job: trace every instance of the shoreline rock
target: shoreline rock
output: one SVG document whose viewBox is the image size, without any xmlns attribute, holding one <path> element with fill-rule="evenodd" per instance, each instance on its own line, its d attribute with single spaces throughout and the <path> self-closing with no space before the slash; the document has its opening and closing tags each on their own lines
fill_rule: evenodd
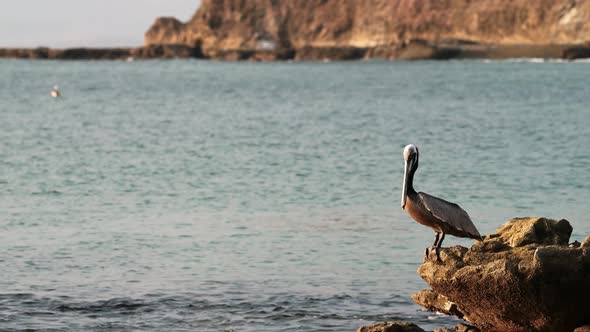
<svg viewBox="0 0 590 332">
<path fill-rule="evenodd" d="M 183 58 L 204 58 L 204 57 L 199 47 L 190 47 L 183 45 L 150 45 L 150 46 L 130 48 L 85 48 L 85 47 L 61 49 L 54 49 L 45 47 L 31 48 L 0 48 L 0 58 L 30 59 L 33 60 L 117 60 L 140 59 L 160 59 Z"/>
<path fill-rule="evenodd" d="M 359 327 L 356 332 L 427 332 L 415 324 L 403 322 L 394 321 L 392 322 L 379 322 L 372 324 L 368 326 Z"/>
<path fill-rule="evenodd" d="M 416 325 L 416 324 L 404 322 L 396 321 L 390 322 L 379 322 L 366 326 L 358 328 L 356 332 L 428 332 Z M 431 332 L 479 332 L 480 330 L 475 327 L 466 324 L 460 323 L 454 328 L 446 328 L 436 329 Z"/>
<path fill-rule="evenodd" d="M 425 262 L 418 268 L 418 273 L 433 289 L 419 291 L 411 297 L 414 301 L 428 310 L 456 316 L 474 326 L 460 323 L 453 329 L 438 329 L 434 331 L 491 331 L 514 332 L 553 332 L 590 331 L 590 307 L 586 304 L 590 296 L 590 235 L 581 242 L 568 243 L 573 229 L 567 220 L 555 220 L 543 218 L 514 218 L 500 227 L 492 234 L 484 236 L 484 241 L 474 243 L 470 248 L 458 246 L 441 249 L 442 262 L 431 260 Z M 396 326 L 396 331 L 404 331 L 405 324 L 393 322 L 373 324 L 357 332 L 383 332 L 387 326 Z"/>
<path fill-rule="evenodd" d="M 433 288 L 413 295 L 414 301 L 428 309 L 455 315 L 486 331 L 572 331 L 576 328 L 590 323 L 590 308 L 586 303 L 590 295 L 590 249 L 581 244 L 567 245 L 572 228 L 566 220 L 553 220 L 542 218 L 517 218 L 509 221 L 493 234 L 484 237 L 484 241 L 476 243 L 469 249 L 458 246 L 443 249 L 441 253 L 442 263 L 428 261 L 420 266 L 418 273 Z"/>
<path fill-rule="evenodd" d="M 210 50 L 206 54 L 198 44 L 191 47 L 180 44 L 149 45 L 144 47 L 122 48 L 88 48 L 84 47 L 63 49 L 53 49 L 44 47 L 32 48 L 0 48 L 0 58 L 8 58 L 42 60 L 126 60 L 131 58 L 139 60 L 152 59 L 172 59 L 176 58 L 185 59 L 207 59 L 231 61 L 342 61 L 379 59 L 386 60 L 438 60 L 485 59 L 496 60 L 526 58 L 531 58 L 573 60 L 590 58 L 590 45 L 498 45 L 464 44 L 457 42 L 447 41 L 443 43 L 433 43 L 423 40 L 412 40 L 395 46 L 356 47 L 318 47 L 306 46 L 300 49 L 291 48 L 271 49 L 220 49 Z"/>
</svg>

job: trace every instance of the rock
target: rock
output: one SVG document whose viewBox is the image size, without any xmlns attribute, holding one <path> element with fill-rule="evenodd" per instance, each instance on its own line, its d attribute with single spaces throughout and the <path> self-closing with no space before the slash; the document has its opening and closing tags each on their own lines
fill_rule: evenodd
<svg viewBox="0 0 590 332">
<path fill-rule="evenodd" d="M 395 322 L 380 322 L 372 324 L 368 326 L 360 327 L 356 332 L 426 332 L 418 326 L 414 324 L 394 321 Z"/>
<path fill-rule="evenodd" d="M 295 60 L 356 60 L 364 58 L 367 53 L 368 49 L 367 48 L 347 47 L 315 47 L 307 46 L 296 50 L 295 55 Z"/>
<path fill-rule="evenodd" d="M 290 49 L 264 50 L 235 49 L 234 49 L 229 50 L 217 50 L 211 51 L 207 54 L 207 58 L 208 57 L 220 60 L 238 61 L 242 60 L 265 61 L 288 60 L 294 59 L 295 55 L 294 50 Z"/>
<path fill-rule="evenodd" d="M 192 40 L 187 40 L 186 25 L 173 17 L 158 17 L 152 26 L 145 34 L 145 43 L 147 46 L 154 45 L 162 45 L 166 44 L 177 45 L 185 44 L 185 46 L 191 47 L 197 43 L 198 39 Z"/>
<path fill-rule="evenodd" d="M 583 241 L 580 246 L 584 248 L 590 248 L 590 236 L 589 236 L 587 237 L 583 240 Z"/>
<path fill-rule="evenodd" d="M 192 48 L 199 42 L 206 57 L 213 57 L 217 54 L 232 54 L 230 50 L 247 50 L 255 54 L 262 49 L 269 50 L 289 49 L 295 51 L 301 59 L 314 60 L 348 58 L 371 57 L 413 59 L 429 58 L 440 59 L 471 57 L 505 58 L 510 57 L 554 57 L 571 59 L 590 56 L 587 43 L 590 32 L 590 2 L 566 0 L 498 0 L 494 1 L 476 0 L 443 1 L 439 0 L 412 1 L 408 0 L 309 0 L 303 1 L 233 0 L 202 0 L 199 8 L 189 21 L 183 23 L 172 17 L 158 18 L 145 34 L 145 45 L 182 44 Z M 427 41 L 423 44 L 411 42 L 417 40 Z"/>
<path fill-rule="evenodd" d="M 506 223 L 493 234 L 489 237 L 497 239 L 506 244 L 512 247 L 518 247 L 533 243 L 548 245 L 567 245 L 573 229 L 567 220 L 563 220 L 557 221 L 544 218 L 515 218 Z"/>
<path fill-rule="evenodd" d="M 579 241 L 575 241 L 571 243 L 567 246 L 571 248 L 576 248 L 581 246 L 581 243 Z"/>
<path fill-rule="evenodd" d="M 590 295 L 590 250 L 586 247 L 569 247 L 568 243 L 572 228 L 566 220 L 559 221 L 542 218 L 520 218 L 511 220 L 497 230 L 494 234 L 484 237 L 484 241 L 475 244 L 469 249 L 458 246 L 441 250 L 442 262 L 428 261 L 420 266 L 418 273 L 432 288 L 432 293 L 419 292 L 413 298 L 428 309 L 455 314 L 484 331 L 571 331 L 575 328 L 590 323 L 590 307 L 586 304 Z M 449 303 L 456 305 L 456 310 L 449 310 Z"/>
<path fill-rule="evenodd" d="M 413 300 L 424 307 L 428 310 L 433 311 L 437 311 L 446 314 L 450 315 L 454 315 L 460 318 L 464 316 L 459 310 L 456 304 L 448 300 L 445 296 L 435 292 L 431 290 L 423 290 L 411 296 Z"/>
<path fill-rule="evenodd" d="M 446 60 L 461 57 L 461 48 L 457 46 L 453 46 L 439 45 L 441 44 L 418 39 L 402 43 L 402 44 L 395 57 L 396 59 L 405 60 L 419 60 L 423 59 Z"/>
<path fill-rule="evenodd" d="M 567 49 L 563 51 L 562 58 L 565 59 L 572 60 L 586 58 L 590 58 L 590 46 L 586 45 L 578 45 L 580 46 L 575 46 Z"/>
<path fill-rule="evenodd" d="M 0 57 L 11 58 L 36 59 L 48 59 L 71 60 L 103 60 L 126 59 L 131 55 L 133 49 L 127 48 L 80 48 L 58 49 L 52 49 L 44 47 L 32 48 L 8 49 L 0 49 Z"/>
<path fill-rule="evenodd" d="M 124 59 L 130 56 L 130 49 L 118 48 L 71 48 L 69 49 L 52 49 L 48 50 L 48 58 L 52 59 L 69 60 L 96 60 L 119 59 Z"/>
<path fill-rule="evenodd" d="M 586 326 L 582 326 L 575 329 L 574 330 L 573 332 L 590 332 L 590 325 L 584 325 Z"/>
<path fill-rule="evenodd" d="M 479 332 L 481 331 L 477 328 L 473 326 L 461 323 L 459 323 L 456 327 L 451 329 L 447 328 L 438 329 L 434 329 L 433 332 Z"/>
<path fill-rule="evenodd" d="M 129 58 L 147 59 L 156 58 L 204 58 L 198 44 L 194 47 L 190 47 L 183 45 L 150 45 L 150 46 L 135 48 L 84 48 L 52 49 L 43 47 L 31 49 L 24 48 L 20 49 L 0 49 L 0 58 L 46 59 L 63 60 L 125 60 Z"/>
<path fill-rule="evenodd" d="M 155 58 L 202 58 L 204 57 L 201 50 L 197 44 L 195 47 L 190 47 L 183 45 L 177 44 L 179 45 L 152 45 L 135 49 L 131 52 L 131 56 L 138 58 L 148 58 L 146 59 Z"/>
<path fill-rule="evenodd" d="M 481 331 L 477 328 L 476 327 L 461 323 L 459 323 L 456 328 L 456 331 L 459 332 L 478 332 Z"/>
</svg>

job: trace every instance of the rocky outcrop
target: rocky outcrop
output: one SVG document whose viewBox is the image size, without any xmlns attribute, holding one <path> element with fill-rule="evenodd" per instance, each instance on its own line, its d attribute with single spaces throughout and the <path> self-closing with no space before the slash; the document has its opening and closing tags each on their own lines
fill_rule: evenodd
<svg viewBox="0 0 590 332">
<path fill-rule="evenodd" d="M 190 47 L 196 44 L 198 39 L 190 40 L 190 35 L 186 33 L 186 25 L 173 17 L 158 17 L 152 26 L 145 35 L 145 45 L 166 45 L 170 44 L 175 45 L 185 45 Z"/>
<path fill-rule="evenodd" d="M 396 59 L 487 57 L 501 58 L 516 56 L 566 57 L 570 59 L 587 56 L 590 39 L 590 0 L 427 0 L 423 1 L 405 0 L 314 0 L 302 1 L 238 0 L 202 0 L 200 8 L 188 22 L 184 23 L 170 17 L 158 18 L 145 35 L 145 45 L 181 44 L 191 47 L 200 46 L 206 56 L 213 57 L 241 52 L 243 58 L 249 54 L 294 54 L 295 59 L 351 59 L 377 57 Z M 456 41 L 480 46 L 474 48 Z M 415 44 L 416 39 L 426 41 L 422 44 Z M 440 47 L 450 42 L 456 45 Z"/>
<path fill-rule="evenodd" d="M 442 262 L 428 261 L 420 266 L 418 273 L 433 289 L 415 294 L 413 299 L 428 309 L 455 315 L 486 331 L 572 331 L 576 328 L 590 324 L 590 307 L 586 304 L 590 296 L 590 237 L 580 243 L 568 244 L 572 228 L 566 220 L 553 220 L 542 218 L 517 218 L 509 221 L 493 234 L 484 237 L 484 241 L 476 243 L 469 249 L 458 246 L 441 249 Z"/>
</svg>

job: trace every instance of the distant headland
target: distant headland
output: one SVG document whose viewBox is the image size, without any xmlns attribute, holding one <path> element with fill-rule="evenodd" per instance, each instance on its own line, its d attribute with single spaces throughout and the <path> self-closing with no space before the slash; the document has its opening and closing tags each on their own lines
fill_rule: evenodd
<svg viewBox="0 0 590 332">
<path fill-rule="evenodd" d="M 530 58 L 567 59 L 590 58 L 590 0 L 460 0 L 456 1 L 440 0 L 413 1 L 409 0 L 310 0 L 306 1 L 230 0 L 202 0 L 199 9 L 187 23 L 171 17 L 159 17 L 145 34 L 145 45 L 137 48 L 15 49 L 0 49 L 0 57 L 43 59 L 70 59 L 193 58 L 229 60 L 341 60 L 374 59 L 400 60 L 485 58 L 489 59 Z"/>
</svg>

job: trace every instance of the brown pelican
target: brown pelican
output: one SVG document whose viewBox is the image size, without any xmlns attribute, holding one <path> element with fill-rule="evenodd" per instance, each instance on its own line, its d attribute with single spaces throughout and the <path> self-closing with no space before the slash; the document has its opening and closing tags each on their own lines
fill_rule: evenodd
<svg viewBox="0 0 590 332">
<path fill-rule="evenodd" d="M 55 98 L 59 97 L 61 95 L 59 89 L 60 88 L 56 85 L 55 84 L 51 92 L 51 96 Z"/>
<path fill-rule="evenodd" d="M 419 157 L 418 149 L 415 145 L 411 144 L 404 148 L 403 155 L 405 163 L 401 205 L 402 209 L 406 210 L 413 219 L 419 223 L 433 229 L 436 234 L 434 243 L 432 247 L 426 249 L 425 254 L 425 259 L 429 258 L 432 250 L 434 249 L 438 260 L 440 261 L 440 248 L 446 234 L 479 240 L 483 239 L 474 225 L 468 214 L 458 205 L 424 193 L 415 191 L 413 187 L 413 181 L 414 175 L 418 167 Z"/>
</svg>

